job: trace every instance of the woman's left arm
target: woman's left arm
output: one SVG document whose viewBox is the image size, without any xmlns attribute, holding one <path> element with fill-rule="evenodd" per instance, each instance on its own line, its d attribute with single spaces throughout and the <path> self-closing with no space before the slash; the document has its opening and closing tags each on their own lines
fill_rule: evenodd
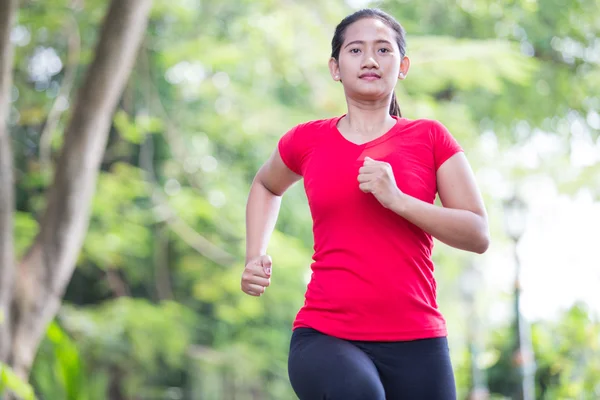
<svg viewBox="0 0 600 400">
<path fill-rule="evenodd" d="M 460 249 L 481 254 L 487 250 L 490 242 L 487 215 L 481 194 L 478 189 L 473 172 L 464 153 L 460 152 L 451 157 L 439 167 L 436 177 L 439 196 L 443 207 L 436 206 L 402 193 L 395 197 L 396 201 L 392 202 L 389 208 L 396 213 L 447 245 Z"/>
</svg>

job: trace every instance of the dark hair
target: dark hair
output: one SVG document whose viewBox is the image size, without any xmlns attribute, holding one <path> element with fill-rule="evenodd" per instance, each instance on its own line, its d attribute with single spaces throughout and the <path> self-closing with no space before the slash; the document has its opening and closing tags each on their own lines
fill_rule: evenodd
<svg viewBox="0 0 600 400">
<path fill-rule="evenodd" d="M 390 28 L 394 30 L 396 34 L 396 39 L 402 58 L 406 53 L 406 48 L 405 29 L 392 16 L 379 9 L 371 8 L 362 9 L 344 18 L 337 26 L 332 41 L 332 50 L 331 57 L 339 61 L 339 56 L 342 45 L 345 39 L 344 35 L 347 27 L 355 22 L 365 18 L 375 18 L 380 20 L 387 24 Z M 393 92 L 389 111 L 390 115 L 401 117 L 401 112 L 396 97 L 395 92 Z"/>
</svg>

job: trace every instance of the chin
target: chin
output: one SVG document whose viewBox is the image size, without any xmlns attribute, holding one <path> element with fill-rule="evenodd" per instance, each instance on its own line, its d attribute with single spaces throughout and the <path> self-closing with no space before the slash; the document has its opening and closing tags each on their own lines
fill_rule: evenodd
<svg viewBox="0 0 600 400">
<path fill-rule="evenodd" d="M 388 96 L 388 92 L 382 90 L 377 88 L 372 88 L 372 90 L 366 89 L 361 89 L 353 91 L 351 97 L 363 101 L 377 101 L 385 98 Z"/>
</svg>

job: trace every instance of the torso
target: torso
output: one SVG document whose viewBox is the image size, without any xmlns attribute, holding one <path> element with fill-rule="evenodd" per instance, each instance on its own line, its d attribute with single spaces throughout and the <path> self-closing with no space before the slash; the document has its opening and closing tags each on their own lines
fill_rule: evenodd
<svg viewBox="0 0 600 400">
<path fill-rule="evenodd" d="M 305 188 L 314 224 L 314 261 L 311 266 L 313 273 L 307 288 L 305 305 L 300 309 L 293 327 L 309 327 L 334 336 L 352 340 L 411 340 L 420 338 L 446 336 L 445 322 L 436 302 L 436 285 L 431 254 L 433 243 L 431 236 L 381 205 L 372 195 L 361 192 L 357 181 L 358 171 L 366 156 L 389 163 L 392 167 L 397 184 L 402 191 L 423 201 L 433 203 L 437 191 L 433 151 L 428 122 L 399 119 L 392 128 L 374 140 L 360 144 L 352 143 L 336 128 L 339 118 L 318 122 L 305 137 L 310 143 L 302 165 Z"/>
</svg>

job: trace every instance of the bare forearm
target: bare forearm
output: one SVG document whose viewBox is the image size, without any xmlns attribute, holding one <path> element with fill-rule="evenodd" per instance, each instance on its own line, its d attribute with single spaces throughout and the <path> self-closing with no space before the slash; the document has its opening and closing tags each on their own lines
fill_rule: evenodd
<svg viewBox="0 0 600 400">
<path fill-rule="evenodd" d="M 427 203 L 416 198 L 407 195 L 403 195 L 389 208 L 396 213 L 447 245 L 460 249 L 477 253 L 482 253 L 486 251 L 489 245 L 489 233 L 486 217 L 467 210 L 446 208 Z"/>
<path fill-rule="evenodd" d="M 269 240 L 275 227 L 281 203 L 281 196 L 275 195 L 267 189 L 259 181 L 255 180 L 251 186 L 246 209 L 246 262 L 252 258 L 257 257 L 266 253 Z"/>
</svg>

